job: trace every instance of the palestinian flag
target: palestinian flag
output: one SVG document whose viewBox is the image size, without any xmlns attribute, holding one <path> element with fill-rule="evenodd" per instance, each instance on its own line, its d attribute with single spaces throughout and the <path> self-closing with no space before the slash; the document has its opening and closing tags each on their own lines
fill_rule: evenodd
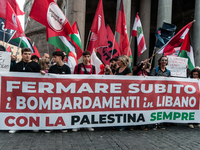
<svg viewBox="0 0 200 150">
<path fill-rule="evenodd" d="M 185 36 L 183 43 L 180 49 L 179 57 L 188 58 L 188 69 L 192 70 L 193 69 L 195 68 L 195 64 L 194 59 L 193 49 L 191 45 L 189 33 L 189 31 Z"/>
<path fill-rule="evenodd" d="M 68 35 L 71 37 L 72 44 L 75 46 L 77 53 L 77 59 L 79 59 L 82 55 L 83 52 L 81 44 L 81 38 L 77 22 L 75 22 L 72 26 L 73 34 Z"/>
<path fill-rule="evenodd" d="M 34 53 L 34 49 L 32 45 L 28 39 L 26 38 L 28 37 L 23 37 L 25 36 L 21 37 L 10 40 L 15 43 L 14 45 L 18 46 L 19 45 L 19 46 L 19 47 L 23 48 L 26 47 L 30 48 L 32 53 Z M 20 46 L 19 44 L 20 43 L 20 39 L 22 38 L 22 39 Z"/>
<path fill-rule="evenodd" d="M 21 43 L 19 47 L 22 48 L 26 47 L 31 49 L 31 55 L 37 55 L 40 59 L 41 57 L 38 50 L 35 46 L 36 45 L 32 45 L 30 41 L 31 40 L 24 36 L 22 37 L 17 38 L 11 40 L 13 45 L 14 45 L 18 46 L 20 42 L 20 39 L 22 38 L 22 39 Z"/>
<path fill-rule="evenodd" d="M 47 29 L 46 33 L 47 35 L 47 40 L 48 42 L 56 47 L 62 51 L 64 51 L 65 52 L 67 56 L 69 56 L 69 52 L 72 51 L 77 58 L 76 50 L 73 44 L 71 44 L 73 43 L 68 40 L 70 40 L 69 37 L 61 36 L 60 36 L 55 32 L 52 30 L 48 28 Z"/>
</svg>

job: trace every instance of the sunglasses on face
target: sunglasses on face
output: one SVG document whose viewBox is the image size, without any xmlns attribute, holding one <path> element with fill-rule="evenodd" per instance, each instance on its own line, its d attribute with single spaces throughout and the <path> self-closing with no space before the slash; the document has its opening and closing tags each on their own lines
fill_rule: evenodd
<svg viewBox="0 0 200 150">
<path fill-rule="evenodd" d="M 163 59 L 160 61 L 164 61 L 162 62 L 167 61 L 167 59 Z"/>
</svg>

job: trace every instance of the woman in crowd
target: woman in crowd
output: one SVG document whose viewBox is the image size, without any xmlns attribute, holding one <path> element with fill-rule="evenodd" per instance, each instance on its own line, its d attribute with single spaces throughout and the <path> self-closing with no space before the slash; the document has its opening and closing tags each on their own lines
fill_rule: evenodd
<svg viewBox="0 0 200 150">
<path fill-rule="evenodd" d="M 39 64 L 41 68 L 41 70 L 45 71 L 45 73 L 48 73 L 48 67 L 49 63 L 48 59 L 42 58 L 39 60 Z"/>
<path fill-rule="evenodd" d="M 129 67 L 130 62 L 130 58 L 124 55 L 120 56 L 119 57 L 117 63 L 119 67 L 117 68 L 114 74 L 115 75 L 132 75 L 131 71 Z M 113 75 L 112 71 L 109 65 L 106 65 L 105 68 L 110 75 Z"/>
<path fill-rule="evenodd" d="M 131 71 L 129 67 L 130 62 L 130 58 L 126 57 L 128 56 L 123 55 L 121 56 L 119 56 L 117 63 L 119 67 L 117 68 L 114 74 L 115 75 L 132 75 Z M 109 65 L 106 65 L 105 68 L 106 72 L 111 75 L 113 75 L 112 71 Z M 123 126 L 119 126 L 115 128 L 120 131 L 126 130 L 125 129 L 125 127 Z M 132 129 L 131 127 L 130 130 Z"/>
</svg>

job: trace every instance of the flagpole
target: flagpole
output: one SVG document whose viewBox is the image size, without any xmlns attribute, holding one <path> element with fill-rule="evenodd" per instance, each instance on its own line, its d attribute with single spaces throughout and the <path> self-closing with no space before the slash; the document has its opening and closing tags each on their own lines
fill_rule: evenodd
<svg viewBox="0 0 200 150">
<path fill-rule="evenodd" d="M 7 45 L 13 37 L 15 35 L 16 31 L 16 29 L 13 34 L 7 42 L 5 46 L 6 48 L 7 46 Z"/>
<path fill-rule="evenodd" d="M 27 22 L 25 26 L 24 30 L 20 39 L 20 41 L 17 48 L 17 51 L 16 56 L 18 54 L 19 48 L 19 47 L 21 44 L 23 36 L 28 25 L 29 20 L 30 22 L 30 17 L 28 17 L 27 20 Z"/>
<path fill-rule="evenodd" d="M 3 45 L 4 47 L 5 39 L 5 28 L 4 26 L 4 32 L 3 41 Z"/>
<path fill-rule="evenodd" d="M 153 52 L 152 57 L 154 55 L 156 48 L 155 46 Z M 154 59 L 151 59 L 151 65 L 153 60 Z"/>
<path fill-rule="evenodd" d="M 116 32 L 115 30 L 115 35 L 114 36 L 112 49 L 111 56 L 111 58 L 112 60 L 114 46 L 115 44 L 115 40 Z"/>
<path fill-rule="evenodd" d="M 129 47 L 127 53 L 127 57 L 129 53 L 132 40 L 132 35 L 130 38 Z"/>
<path fill-rule="evenodd" d="M 89 34 L 87 40 L 86 46 L 85 50 L 87 51 L 88 46 L 89 38 L 91 34 L 91 31 L 89 31 Z"/>
</svg>

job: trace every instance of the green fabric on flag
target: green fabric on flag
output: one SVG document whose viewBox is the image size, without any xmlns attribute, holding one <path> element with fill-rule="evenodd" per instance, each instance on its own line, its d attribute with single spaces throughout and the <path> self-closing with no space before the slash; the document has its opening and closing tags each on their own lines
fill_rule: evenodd
<svg viewBox="0 0 200 150">
<path fill-rule="evenodd" d="M 22 39 L 20 46 L 20 47 L 24 48 L 22 47 L 28 47 L 27 43 L 23 40 Z M 16 39 L 12 39 L 12 41 L 19 44 L 20 42 L 20 38 L 14 38 Z"/>
<path fill-rule="evenodd" d="M 55 37 L 50 37 L 48 40 L 48 42 L 56 47 L 61 50 L 65 52 L 67 56 L 68 56 L 68 55 L 70 51 L 69 47 L 65 44 L 63 42 L 60 38 L 59 36 L 53 36 Z"/>
<path fill-rule="evenodd" d="M 187 52 L 184 50 L 182 50 L 180 54 L 179 52 L 179 57 L 186 58 L 188 58 L 188 69 L 189 69 L 191 70 L 195 68 L 192 63 L 189 57 L 188 56 Z"/>
<path fill-rule="evenodd" d="M 131 54 L 129 57 L 131 60 L 130 64 L 129 62 L 129 67 L 131 71 L 132 74 L 132 66 L 133 58 Z"/>
<path fill-rule="evenodd" d="M 74 42 L 82 49 L 81 42 L 81 41 L 77 35 L 75 34 L 71 34 L 69 35 Z"/>
</svg>

